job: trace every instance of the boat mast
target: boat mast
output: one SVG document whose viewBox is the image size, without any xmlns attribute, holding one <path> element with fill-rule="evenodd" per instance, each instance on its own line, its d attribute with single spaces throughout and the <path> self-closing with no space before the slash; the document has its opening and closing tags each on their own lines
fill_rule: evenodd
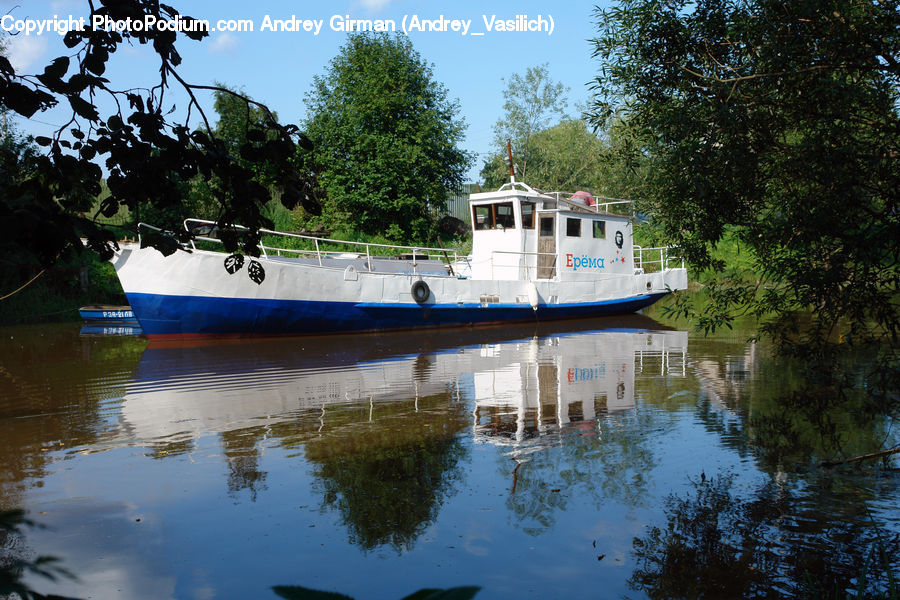
<svg viewBox="0 0 900 600">
<path fill-rule="evenodd" d="M 515 170 L 512 157 L 511 150 L 511 143 L 509 137 L 507 140 L 508 158 L 508 162 L 510 170 L 510 182 L 514 187 L 515 181 Z"/>
</svg>

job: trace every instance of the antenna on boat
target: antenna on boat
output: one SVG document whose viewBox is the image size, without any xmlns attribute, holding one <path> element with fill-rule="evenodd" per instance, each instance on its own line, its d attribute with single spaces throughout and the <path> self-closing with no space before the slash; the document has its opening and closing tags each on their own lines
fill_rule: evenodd
<svg viewBox="0 0 900 600">
<path fill-rule="evenodd" d="M 515 170 L 511 152 L 511 143 L 509 137 L 507 140 L 508 158 L 508 162 L 510 170 L 510 183 L 515 185 Z"/>
</svg>

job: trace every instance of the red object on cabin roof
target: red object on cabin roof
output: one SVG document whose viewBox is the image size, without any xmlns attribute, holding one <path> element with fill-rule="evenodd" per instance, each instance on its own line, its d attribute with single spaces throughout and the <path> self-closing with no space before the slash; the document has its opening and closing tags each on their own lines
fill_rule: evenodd
<svg viewBox="0 0 900 600">
<path fill-rule="evenodd" d="M 579 190 L 569 199 L 582 202 L 587 206 L 593 206 L 595 203 L 593 196 L 590 192 Z"/>
</svg>

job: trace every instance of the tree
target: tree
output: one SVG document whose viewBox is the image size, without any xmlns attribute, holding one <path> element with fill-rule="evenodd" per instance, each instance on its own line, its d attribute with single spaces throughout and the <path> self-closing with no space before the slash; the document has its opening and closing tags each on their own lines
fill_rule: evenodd
<svg viewBox="0 0 900 600">
<path fill-rule="evenodd" d="M 603 146 L 600 139 L 589 130 L 585 122 L 580 120 L 567 120 L 530 135 L 527 156 L 527 179 L 515 154 L 512 159 L 520 165 L 519 174 L 523 181 L 547 190 L 567 190 L 586 189 L 599 193 L 601 185 L 599 175 Z M 495 154 L 482 170 L 486 189 L 493 189 L 509 181 L 509 168 L 505 155 Z"/>
<path fill-rule="evenodd" d="M 268 118 L 278 119 L 276 113 L 269 114 L 258 105 L 252 102 L 247 94 L 218 83 L 215 85 L 221 89 L 214 91 L 214 109 L 219 117 L 212 133 L 222 140 L 229 153 L 238 158 L 249 168 L 256 170 L 255 180 L 265 185 L 272 179 L 271 167 L 266 162 L 261 163 L 246 160 L 241 154 L 260 148 L 264 140 L 254 139 L 253 130 L 264 130 Z"/>
<path fill-rule="evenodd" d="M 1 97 L 0 99 L 0 205 L 6 204 L 10 201 L 8 197 L 10 188 L 28 171 L 28 167 L 36 154 L 36 148 L 29 138 L 20 134 L 14 124 L 10 119 L 10 111 Z M 8 45 L 5 37 L 0 36 L 0 61 L 8 60 Z"/>
<path fill-rule="evenodd" d="M 791 349 L 820 354 L 840 325 L 844 342 L 878 337 L 897 349 L 900 330 L 900 205 L 900 119 L 898 113 L 900 70 L 900 14 L 897 1 L 859 2 L 848 0 L 755 0 L 737 3 L 720 0 L 622 0 L 610 9 L 598 11 L 600 33 L 594 44 L 601 67 L 592 119 L 599 126 L 618 113 L 638 143 L 630 153 L 646 157 L 649 165 L 644 205 L 695 267 L 720 269 L 709 251 L 725 234 L 732 234 L 753 254 L 760 281 L 736 277 L 712 285 L 712 304 L 699 318 L 710 327 L 729 323 L 737 312 L 752 312 L 765 319 L 764 328 Z M 812 323 L 802 329 L 797 309 L 811 311 Z M 897 373 L 895 350 L 888 350 L 886 360 Z"/>
<path fill-rule="evenodd" d="M 546 189 L 575 191 L 576 189 L 589 188 L 599 194 L 602 183 L 600 177 L 602 145 L 600 139 L 589 130 L 582 120 L 569 120 L 537 133 L 532 138 L 533 146 L 529 168 L 529 177 Z"/>
<path fill-rule="evenodd" d="M 270 217 L 274 206 L 280 204 L 281 193 L 277 184 L 278 165 L 267 158 L 267 143 L 275 140 L 276 136 L 267 130 L 268 120 L 278 118 L 276 112 L 269 113 L 265 106 L 254 101 L 246 92 L 232 88 L 222 83 L 215 83 L 217 89 L 213 93 L 214 102 L 213 107 L 218 118 L 212 131 L 200 130 L 221 140 L 228 155 L 252 174 L 252 180 L 268 189 L 272 197 L 270 204 L 263 212 L 263 216 Z M 218 177 L 206 178 L 197 174 L 187 183 L 182 218 L 203 216 L 214 220 L 217 216 L 218 203 L 217 196 L 227 192 L 223 187 L 223 183 Z M 320 210 L 317 200 L 314 200 L 313 189 L 308 182 L 304 182 L 304 192 L 300 197 L 300 202 L 309 213 L 317 214 Z"/>
<path fill-rule="evenodd" d="M 15 190 L 21 186 L 32 176 L 39 154 L 38 149 L 29 137 L 22 136 L 10 122 L 5 129 L 0 140 L 0 206 L 6 210 L 15 212 L 28 210 L 31 202 L 31 197 L 16 194 Z M 5 281 L 16 282 L 21 271 L 27 273 L 35 266 L 33 258 L 28 252 L 22 252 L 21 248 L 0 242 L 0 273 Z M 0 211 L 0 231 L 4 226 L 4 214 Z M 2 290 L 3 295 L 10 290 Z"/>
<path fill-rule="evenodd" d="M 362 432 L 357 422 L 353 427 L 338 428 L 338 422 L 329 423 L 330 432 L 304 444 L 304 451 L 316 477 L 314 488 L 323 493 L 322 507 L 336 508 L 350 535 L 350 541 L 366 551 L 389 546 L 399 553 L 411 551 L 418 538 L 434 523 L 442 504 L 455 493 L 455 485 L 463 476 L 463 467 L 468 451 L 458 437 L 469 425 L 468 416 L 460 405 L 451 403 L 446 392 L 418 398 L 416 412 L 407 412 L 409 403 L 379 403 L 379 414 L 393 424 L 387 428 L 378 419 Z M 427 367 L 435 355 L 422 353 L 415 362 L 414 377 L 419 366 Z M 346 411 L 339 419 L 352 419 L 352 412 Z"/>
<path fill-rule="evenodd" d="M 623 164 L 623 153 L 617 148 L 627 140 L 619 134 L 619 127 L 615 124 L 609 130 L 598 133 L 591 131 L 587 122 L 581 119 L 564 120 L 564 121 L 531 135 L 527 177 L 526 182 L 545 190 L 566 191 L 587 190 L 599 196 L 622 198 L 631 198 L 640 184 L 641 171 L 638 166 Z M 500 154 L 495 154 L 482 171 L 485 188 L 493 189 L 509 181 L 508 164 Z"/>
<path fill-rule="evenodd" d="M 9 111 L 4 102 L 0 102 L 0 139 L 4 140 L 7 138 L 9 131 Z M 6 58 L 8 61 L 8 44 L 6 36 L 0 35 L 0 57 Z"/>
<path fill-rule="evenodd" d="M 432 235 L 435 211 L 444 207 L 449 191 L 461 185 L 471 157 L 457 147 L 464 132 L 464 122 L 457 118 L 459 104 L 448 100 L 447 90 L 433 79 L 432 69 L 420 56 L 406 37 L 381 34 L 351 35 L 324 75 L 316 77 L 312 88 L 306 97 L 309 113 L 306 130 L 315 147 L 310 166 L 329 196 L 324 215 L 332 225 L 347 224 L 366 234 L 381 234 L 396 241 L 426 240 Z"/>
<path fill-rule="evenodd" d="M 481 175 L 487 180 L 490 176 L 492 184 L 498 173 L 503 167 L 508 175 L 509 166 L 501 167 L 507 156 L 507 140 L 510 141 L 514 161 L 518 168 L 517 177 L 525 182 L 530 177 L 529 164 L 534 146 L 532 136 L 549 128 L 555 119 L 566 120 L 568 101 L 566 97 L 569 89 L 559 82 L 554 82 L 550 77 L 548 64 L 544 64 L 534 67 L 528 67 L 524 76 L 517 74 L 510 76 L 503 94 L 505 101 L 503 106 L 504 114 L 494 126 L 495 140 L 495 154 L 487 161 Z"/>
<path fill-rule="evenodd" d="M 264 123 L 247 131 L 251 146 L 241 145 L 240 161 L 214 132 L 196 94 L 221 88 L 187 83 L 177 71 L 182 59 L 175 45 L 187 38 L 198 42 L 209 35 L 203 22 L 180 14 L 175 8 L 154 0 L 105 0 L 99 3 L 86 2 L 86 24 L 96 17 L 114 22 L 157 22 L 165 25 L 117 30 L 88 27 L 68 32 L 63 39 L 71 54 L 57 57 L 38 74 L 17 73 L 8 60 L 0 56 L 0 103 L 11 111 L 27 118 L 56 106 L 68 106 L 71 116 L 53 135 L 34 140 L 47 150 L 36 161 L 30 176 L 16 183 L 7 196 L 19 204 L 0 203 L 0 252 L 22 249 L 47 264 L 84 247 L 79 238 L 86 237 L 88 246 L 108 258 L 113 252 L 115 237 L 96 217 L 114 215 L 123 206 L 133 211 L 140 205 L 165 209 L 180 204 L 184 182 L 196 176 L 222 181 L 216 197 L 220 225 L 240 223 L 251 229 L 240 239 L 233 235 L 224 240 L 228 248 L 257 254 L 258 228 L 270 224 L 260 212 L 271 197 L 270 189 L 255 181 L 253 165 L 268 164 L 284 205 L 292 207 L 303 199 L 307 185 L 296 165 L 297 145 L 310 146 L 296 126 L 279 124 L 267 107 L 244 98 L 266 115 Z M 158 78 L 141 89 L 121 91 L 104 77 L 107 62 L 123 43 L 151 45 L 159 60 Z M 98 163 L 104 161 L 110 195 L 103 201 L 97 214 L 89 214 L 104 174 Z M 171 236 L 143 236 L 145 240 L 167 253 L 174 252 L 179 242 Z M 172 110 L 178 90 L 185 101 L 182 112 Z M 100 115 L 103 98 L 113 107 L 109 116 Z M 205 128 L 196 131 L 190 121 L 198 115 Z M 177 32 L 170 24 L 181 24 Z"/>
<path fill-rule="evenodd" d="M 22 135 L 17 129 L 14 122 L 10 119 L 9 110 L 0 99 L 0 207 L 7 207 L 7 210 L 16 211 L 26 209 L 30 202 L 30 198 L 16 195 L 13 191 L 30 176 L 39 153 L 31 138 Z M 0 246 L 4 250 L 0 255 L 0 275 L 4 281 L 19 282 L 19 276 L 23 271 L 29 278 L 34 274 L 30 271 L 34 266 L 27 253 L 23 254 L 16 248 L 4 248 Z M 5 60 L 7 47 L 4 39 L 0 37 L 0 61 Z M 4 214 L 0 212 L 0 220 Z M 4 294 L 9 290 L 1 290 Z"/>
</svg>

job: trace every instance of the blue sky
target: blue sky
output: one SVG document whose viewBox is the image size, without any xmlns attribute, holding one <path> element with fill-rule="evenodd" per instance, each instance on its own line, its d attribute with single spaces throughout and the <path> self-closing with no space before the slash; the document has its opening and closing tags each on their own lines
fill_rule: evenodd
<svg viewBox="0 0 900 600">
<path fill-rule="evenodd" d="M 520 0 L 515 2 L 420 0 L 355 0 L 330 3 L 276 0 L 240 0 L 199 1 L 169 0 L 181 13 L 210 21 L 214 27 L 220 19 L 236 26 L 238 21 L 252 24 L 253 31 L 217 31 L 200 43 L 185 38 L 178 47 L 184 59 L 179 71 L 186 80 L 195 84 L 222 83 L 236 87 L 275 110 L 283 122 L 301 123 L 306 115 L 303 101 L 315 75 L 321 75 L 346 40 L 347 33 L 336 29 L 347 20 L 390 19 L 399 29 L 417 19 L 468 22 L 469 31 L 409 31 L 408 35 L 420 55 L 433 66 L 434 78 L 448 89 L 450 98 L 459 100 L 461 114 L 468 126 L 463 148 L 479 155 L 469 177 L 475 180 L 484 155 L 492 149 L 493 126 L 502 113 L 504 78 L 537 65 L 548 63 L 551 77 L 569 87 L 570 113 L 590 99 L 589 82 L 599 73 L 589 40 L 596 35 L 595 3 Z M 121 49 L 112 60 L 106 75 L 114 88 L 122 89 L 150 84 L 158 74 L 151 49 L 135 45 Z M 40 35 L 18 35 L 12 39 L 10 52 L 16 69 L 39 73 L 50 59 L 69 53 L 58 34 L 51 32 Z M 9 14 L 17 20 L 79 17 L 86 14 L 86 0 L 0 0 L 0 15 Z M 489 31 L 485 21 L 516 19 L 518 14 L 552 23 L 552 31 Z M 19 129 L 40 136 L 68 118 L 62 111 L 37 114 L 32 121 L 18 120 Z M 309 20 L 322 23 L 319 32 L 261 31 L 267 20 Z M 186 100 L 174 99 L 181 111 Z M 200 101 L 211 108 L 211 96 Z"/>
</svg>

